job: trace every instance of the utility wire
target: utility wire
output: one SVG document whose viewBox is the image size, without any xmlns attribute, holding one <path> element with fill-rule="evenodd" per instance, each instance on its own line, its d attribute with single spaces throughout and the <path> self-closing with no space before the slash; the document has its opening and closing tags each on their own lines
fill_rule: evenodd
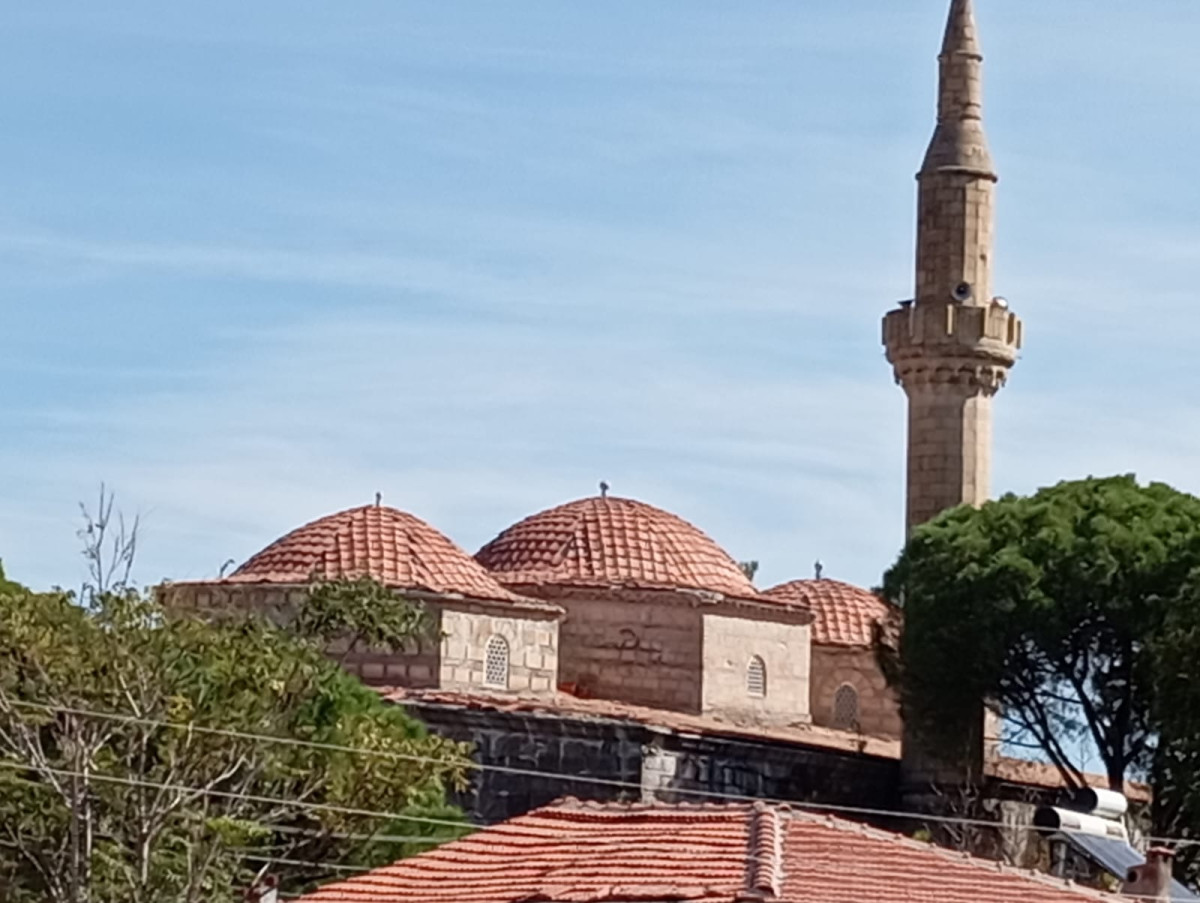
<svg viewBox="0 0 1200 903">
<path fill-rule="evenodd" d="M 376 833 L 348 832 L 338 832 L 292 825 L 270 825 L 267 829 L 271 834 L 299 835 L 311 837 L 322 840 L 349 840 L 381 843 L 422 845 L 427 844 L 437 845 L 446 842 L 447 838 L 438 836 L 424 835 L 397 835 Z M 16 776 L 10 775 L 6 777 L 0 775 L 0 780 L 21 784 L 46 791 L 53 791 L 52 786 L 44 782 Z M 0 760 L 0 768 L 11 767 L 32 771 L 39 771 L 38 767 L 6 760 L 11 764 L 5 764 L 5 760 Z M 94 772 L 69 771 L 70 775 L 78 777 L 96 777 Z M 460 828 L 473 832 L 478 826 L 466 822 L 456 823 Z M 203 793 L 204 788 L 189 787 L 190 791 Z M 0 846 L 7 844 L 0 839 Z"/>
<path fill-rule="evenodd" d="M 468 761 L 463 765 L 472 770 L 587 784 L 636 791 L 640 794 L 660 792 L 709 800 L 750 803 L 759 802 L 790 807 L 794 809 L 854 816 L 893 818 L 933 823 L 1006 830 L 1026 830 L 1033 826 L 1007 826 L 994 821 L 956 816 L 934 815 L 910 811 L 793 800 L 696 789 L 647 787 L 639 782 L 472 762 Z M 74 707 L 11 700 L 15 707 L 177 730 L 188 731 L 256 742 L 268 742 L 298 747 L 415 762 L 446 765 L 444 761 L 433 757 L 402 753 L 203 726 L 190 722 L 173 722 L 133 715 Z M 1146 836 L 1146 842 L 1184 846 L 1200 844 L 1200 839 Z M 1088 835 L 1086 831 L 1061 827 L 1055 833 Z M 389 816 L 383 814 L 359 811 L 353 814 Z M 394 816 L 414 820 L 412 816 Z"/>
<path fill-rule="evenodd" d="M 318 811 L 452 827 L 460 829 L 473 827 L 462 822 L 349 807 L 251 794 L 136 779 L 98 773 L 31 765 L 8 759 L 0 759 L 0 769 L 19 770 L 65 777 L 84 777 L 98 782 L 171 792 L 189 793 L 217 798 Z"/>
<path fill-rule="evenodd" d="M 361 874 L 374 870 L 372 867 L 347 865 L 343 864 L 299 859 L 273 857 L 250 854 L 241 854 L 239 858 L 249 861 L 272 865 L 279 865 L 316 868 L 337 871 L 351 872 Z"/>
<path fill-rule="evenodd" d="M 311 860 L 263 856 L 250 853 L 238 854 L 241 859 L 267 864 L 284 865 L 352 872 L 351 877 L 372 872 L 374 868 Z M 241 800 L 269 802 L 360 814 L 372 814 L 385 818 L 405 817 L 382 812 L 366 813 L 362 810 L 351 810 L 314 804 L 211 791 L 204 788 L 186 788 L 198 793 L 217 796 L 233 796 Z M 154 789 L 184 789 L 179 786 L 125 779 L 71 770 L 42 768 L 37 770 L 62 776 L 86 777 L 100 781 L 109 781 L 123 785 L 142 786 Z M 1157 895 L 1138 895 L 1106 892 L 1062 881 L 1064 892 L 1073 892 L 1116 901 L 1120 899 L 1157 901 L 1162 898 Z M 1053 876 L 1005 865 L 1011 875 L 1050 884 L 1056 883 Z M 998 864 L 979 858 L 973 860 L 981 869 L 993 867 Z M 753 855 L 746 855 L 745 861 L 753 863 L 775 862 Z M 0 760 L 0 768 L 13 766 L 28 768 L 20 763 Z M 17 845 L 1 840 L 0 845 L 10 847 Z M 946 856 L 952 851 L 934 847 Z M 993 822 L 980 822 L 989 827 L 997 827 Z M 294 899 L 302 895 L 286 895 Z M 47 785 L 26 781 L 42 787 Z M 461 823 L 449 823 L 461 828 Z"/>
</svg>

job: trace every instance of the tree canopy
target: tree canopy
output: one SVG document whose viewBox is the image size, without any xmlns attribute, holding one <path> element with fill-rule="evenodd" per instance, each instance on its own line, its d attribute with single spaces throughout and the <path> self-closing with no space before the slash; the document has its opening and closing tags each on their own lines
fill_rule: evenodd
<svg viewBox="0 0 1200 903">
<path fill-rule="evenodd" d="M 64 903 L 156 903 L 160 901 L 233 901 L 265 864 L 282 880 L 283 890 L 296 891 L 338 874 L 320 863 L 374 866 L 466 831 L 461 813 L 446 804 L 446 790 L 463 782 L 467 765 L 462 746 L 427 734 L 421 725 L 343 672 L 320 652 L 330 631 L 358 633 L 375 641 L 401 641 L 423 628 L 419 611 L 381 586 L 332 583 L 314 588 L 304 618 L 286 632 L 247 614 L 210 621 L 172 615 L 153 598 L 116 585 L 88 596 L 85 604 L 68 592 L 34 593 L 7 585 L 0 589 L 0 900 Z M 358 605 L 365 591 L 375 604 Z"/>
<path fill-rule="evenodd" d="M 884 579 L 883 594 L 903 606 L 904 634 L 898 659 L 888 662 L 899 683 L 906 718 L 916 730 L 934 739 L 960 729 L 986 699 L 1004 719 L 1006 739 L 1038 747 L 1060 769 L 1069 786 L 1083 786 L 1081 748 L 1088 744 L 1101 756 L 1110 786 L 1122 790 L 1125 778 L 1149 773 L 1162 724 L 1156 697 L 1163 680 L 1164 638 L 1174 631 L 1177 657 L 1198 651 L 1194 606 L 1182 605 L 1200 558 L 1200 500 L 1162 484 L 1140 485 L 1130 476 L 1063 482 L 1026 498 L 1010 495 L 976 509 L 957 508 L 918 528 Z"/>
<path fill-rule="evenodd" d="M 1156 661 L 1154 722 L 1158 733 L 1158 745 L 1151 776 L 1154 793 L 1153 822 L 1156 835 L 1195 841 L 1200 838 L 1200 676 L 1197 672 L 1200 665 L 1200 574 L 1193 574 L 1176 598 L 1151 649 Z M 1176 850 L 1176 861 L 1181 873 L 1195 885 L 1200 883 L 1200 844 L 1179 844 Z"/>
</svg>

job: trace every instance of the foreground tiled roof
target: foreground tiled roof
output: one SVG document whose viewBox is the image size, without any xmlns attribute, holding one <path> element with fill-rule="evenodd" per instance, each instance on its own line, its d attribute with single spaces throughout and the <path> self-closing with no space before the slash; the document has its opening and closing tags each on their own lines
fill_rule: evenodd
<svg viewBox="0 0 1200 903">
<path fill-rule="evenodd" d="M 302 583 L 317 575 L 327 578 L 369 575 L 392 587 L 490 600 L 519 601 L 520 597 L 500 585 L 480 564 L 432 526 L 411 514 L 389 507 L 365 505 L 323 517 L 291 532 L 257 553 L 226 579 L 232 582 L 259 583 Z"/>
<path fill-rule="evenodd" d="M 767 805 L 691 806 L 591 804 L 567 799 L 409 859 L 323 888 L 301 899 L 315 903 L 584 903 L 671 901 L 697 903 L 970 903 L 1079 903 L 1113 898 L 1039 875 L 976 859 L 849 822 Z"/>
<path fill-rule="evenodd" d="M 586 720 L 622 721 L 689 734 L 720 736 L 752 741 L 791 743 L 893 759 L 899 759 L 901 745 L 895 740 L 871 737 L 813 725 L 775 726 L 734 722 L 710 716 L 694 715 L 604 699 L 583 699 L 561 691 L 548 696 L 525 696 L 508 693 L 469 692 L 433 689 L 381 688 L 380 692 L 389 700 L 400 703 L 547 716 Z"/>
<path fill-rule="evenodd" d="M 854 585 L 831 579 L 801 579 L 782 584 L 762 592 L 763 597 L 808 608 L 813 613 L 812 640 L 816 644 L 862 647 L 869 647 L 873 644 L 874 626 L 895 612 L 895 608 L 875 594 Z"/>
<path fill-rule="evenodd" d="M 734 560 L 701 530 L 673 514 L 638 501 L 611 497 L 585 498 L 533 515 L 510 527 L 477 553 L 476 558 L 505 585 L 520 587 L 552 585 L 619 585 L 680 587 L 708 590 L 736 596 L 757 597 L 756 591 Z"/>
</svg>

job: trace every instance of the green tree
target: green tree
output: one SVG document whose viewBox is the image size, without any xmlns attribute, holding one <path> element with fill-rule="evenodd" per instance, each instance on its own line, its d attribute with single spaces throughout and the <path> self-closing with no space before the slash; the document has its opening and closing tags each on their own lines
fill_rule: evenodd
<svg viewBox="0 0 1200 903">
<path fill-rule="evenodd" d="M 1152 649 L 1157 661 L 1154 721 L 1157 731 L 1158 747 L 1152 774 L 1152 785 L 1154 789 L 1153 824 L 1155 834 L 1194 841 L 1176 846 L 1176 869 L 1193 887 L 1200 882 L 1200 823 L 1200 687 L 1198 669 L 1200 665 L 1200 574 L 1193 574 L 1175 598 Z"/>
<path fill-rule="evenodd" d="M 288 865 L 281 861 L 377 865 L 466 831 L 461 814 L 444 801 L 447 789 L 463 784 L 467 765 L 462 746 L 427 734 L 421 725 L 343 672 L 320 653 L 328 630 L 351 631 L 377 643 L 410 641 L 426 622 L 415 607 L 375 583 L 325 583 L 314 588 L 304 614 L 287 632 L 247 614 L 210 621 L 172 615 L 151 596 L 129 590 L 118 582 L 81 605 L 73 595 L 5 588 L 0 596 L 0 900 L 63 903 L 157 903 L 161 901 L 233 901 L 267 861 L 287 892 L 300 890 L 339 874 L 319 865 Z M 267 742 L 249 734 L 288 738 L 316 745 Z M 373 757 L 344 751 L 338 746 L 374 751 Z M 364 592 L 378 604 L 368 608 L 359 603 Z M 125 720 L 100 716 L 123 712 Z"/>
<path fill-rule="evenodd" d="M 1064 482 L 1028 497 L 1008 496 L 979 508 L 955 508 L 917 529 L 884 580 L 884 595 L 903 606 L 904 633 L 898 658 L 882 650 L 887 668 L 899 684 L 906 718 L 917 731 L 938 742 L 960 736 L 986 699 L 1004 719 L 1007 739 L 1036 746 L 1058 767 L 1069 786 L 1083 786 L 1080 748 L 1092 747 L 1102 759 L 1110 787 L 1123 789 L 1125 777 L 1148 773 L 1156 744 L 1155 694 L 1160 682 L 1155 640 L 1200 558 L 1200 500 L 1159 483 L 1140 487 L 1132 476 Z"/>
</svg>

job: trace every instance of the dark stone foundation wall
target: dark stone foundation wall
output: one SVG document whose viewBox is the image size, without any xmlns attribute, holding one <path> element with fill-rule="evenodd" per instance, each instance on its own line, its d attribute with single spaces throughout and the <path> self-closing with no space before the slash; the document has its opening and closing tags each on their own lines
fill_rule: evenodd
<svg viewBox="0 0 1200 903">
<path fill-rule="evenodd" d="M 566 796 L 602 801 L 721 802 L 720 796 L 761 798 L 862 808 L 895 810 L 899 774 L 896 760 L 785 743 L 679 734 L 634 722 L 469 708 L 411 701 L 405 706 L 437 734 L 473 744 L 475 762 L 484 766 L 551 773 L 543 776 L 484 769 L 475 772 L 470 789 L 455 799 L 477 824 L 494 824 Z"/>
</svg>

